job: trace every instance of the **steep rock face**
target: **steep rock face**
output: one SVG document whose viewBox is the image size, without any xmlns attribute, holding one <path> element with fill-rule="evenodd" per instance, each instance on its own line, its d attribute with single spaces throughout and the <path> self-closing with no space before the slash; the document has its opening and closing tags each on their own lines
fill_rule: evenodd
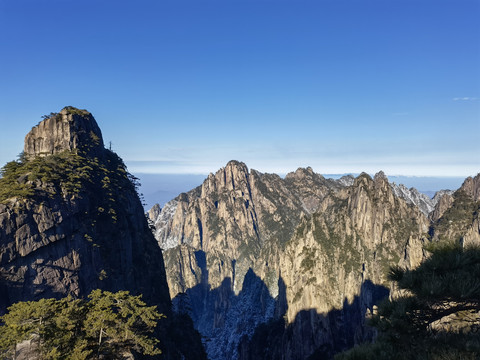
<svg viewBox="0 0 480 360">
<path fill-rule="evenodd" d="M 443 213 L 451 204 L 449 203 L 450 199 L 449 195 L 452 195 L 454 191 L 448 190 L 441 190 L 435 193 L 435 197 L 430 198 L 426 195 L 421 193 L 413 187 L 409 189 L 402 184 L 391 183 L 392 189 L 395 195 L 404 199 L 407 203 L 418 207 L 424 214 L 432 219 L 439 219 Z"/>
<path fill-rule="evenodd" d="M 155 204 L 146 214 L 149 221 L 150 220 L 152 222 L 159 217 L 162 210 L 159 204 Z"/>
<path fill-rule="evenodd" d="M 350 186 L 354 184 L 355 178 L 353 175 L 344 175 L 346 176 L 342 176 L 340 179 L 336 180 L 340 185 L 345 186 Z"/>
<path fill-rule="evenodd" d="M 161 248 L 168 250 L 182 244 L 184 250 L 189 248 L 203 251 L 208 254 L 208 261 L 219 262 L 220 276 L 210 278 L 210 286 L 219 287 L 224 277 L 228 275 L 233 279 L 232 285 L 236 293 L 240 292 L 243 277 L 254 262 L 256 256 L 271 240 L 284 245 L 303 215 L 315 211 L 326 194 L 333 188 L 340 188 L 335 182 L 325 180 L 321 175 L 315 174 L 309 169 L 300 169 L 288 175 L 284 181 L 277 175 L 260 173 L 254 170 L 249 172 L 245 164 L 233 161 L 214 175 L 210 174 L 202 185 L 188 193 L 181 195 L 167 204 L 155 220 L 156 236 Z M 186 290 L 178 281 L 169 282 L 172 297 Z M 195 277 L 191 271 L 177 273 Z"/>
<path fill-rule="evenodd" d="M 404 199 L 407 203 L 412 204 L 416 206 L 427 216 L 434 210 L 435 205 L 435 201 L 424 194 L 420 193 L 417 189 L 413 188 L 413 187 L 409 189 L 402 184 L 398 185 L 394 183 L 391 183 L 392 189 L 395 195 Z"/>
<path fill-rule="evenodd" d="M 430 229 L 430 235 L 433 241 L 443 241 L 454 240 L 459 241 L 466 245 L 473 243 L 480 243 L 480 173 L 473 177 L 468 177 L 457 191 L 452 196 L 444 195 L 438 203 L 445 202 L 440 209 L 440 205 L 438 211 L 441 216 L 440 218 L 433 217 L 433 223 Z"/>
<path fill-rule="evenodd" d="M 92 289 L 99 288 L 111 290 L 128 289 L 143 294 L 146 298 L 160 302 L 166 309 L 169 302 L 162 256 L 151 238 L 142 213 L 142 208 L 134 189 L 126 177 L 120 180 L 115 190 L 119 192 L 112 195 L 119 204 L 109 208 L 105 206 L 108 201 L 92 186 L 79 196 L 65 199 L 60 195 L 51 196 L 39 194 L 32 199 L 14 199 L 7 205 L 0 205 L 0 261 L 3 281 L 7 284 L 8 290 L 2 294 L 8 298 L 10 303 L 22 300 L 36 300 L 40 298 L 71 294 L 77 296 L 88 294 Z M 153 269 L 145 269 L 144 264 L 149 264 Z"/>
<path fill-rule="evenodd" d="M 469 197 L 474 201 L 480 201 L 480 174 L 478 174 L 474 177 L 469 177 L 465 180 L 460 189 L 462 191 Z"/>
<path fill-rule="evenodd" d="M 3 313 L 7 306 L 15 302 L 70 295 L 83 298 L 96 288 L 112 291 L 127 290 L 134 294 L 142 294 L 147 303 L 158 306 L 159 311 L 167 315 L 168 319 L 162 325 L 159 334 L 166 358 L 202 358 L 201 345 L 192 328 L 175 325 L 168 290 L 162 253 L 148 226 L 135 188 L 121 159 L 111 151 L 98 147 L 104 140 L 96 139 L 91 147 L 88 142 L 90 131 L 99 127 L 91 115 L 78 115 L 76 110 L 69 108 L 54 120 L 48 119 L 38 125 L 26 138 L 27 159 L 7 164 L 4 168 L 0 186 L 4 187 L 0 207 L 0 309 Z M 196 356 L 188 353 L 188 347 L 183 348 L 172 334 L 191 337 L 191 349 L 198 349 Z M 48 155 L 43 151 L 50 147 L 46 144 L 54 144 L 53 155 Z M 50 131 L 53 125 L 62 131 Z M 69 124 L 62 123 L 65 118 Z"/>
<path fill-rule="evenodd" d="M 278 266 L 282 251 L 303 216 L 318 210 L 327 194 L 342 187 L 336 181 L 326 179 L 309 169 L 300 169 L 283 179 L 274 174 L 263 174 L 254 170 L 249 172 L 245 164 L 233 161 L 215 174 L 210 174 L 201 186 L 167 203 L 155 220 L 156 237 L 164 251 L 171 298 L 187 294 L 192 304 L 192 316 L 196 325 L 209 340 L 206 344 L 209 356 L 213 358 L 236 358 L 238 340 L 244 332 L 251 333 L 257 324 L 264 321 L 280 311 L 275 309 L 274 298 L 278 296 L 279 286 Z M 234 330 L 238 327 L 232 319 L 232 314 L 238 312 L 243 303 L 236 300 L 251 289 L 250 279 L 259 277 L 269 291 L 269 300 L 264 296 L 266 304 L 261 312 L 251 319 L 251 324 L 239 333 Z M 236 338 L 226 341 L 223 334 L 236 333 Z M 252 270 L 256 277 L 244 277 Z"/>
<path fill-rule="evenodd" d="M 98 157 L 102 156 L 104 149 L 103 139 L 101 131 L 92 115 L 88 111 L 76 109 L 72 107 L 66 107 L 57 114 L 53 114 L 41 122 L 36 126 L 26 135 L 24 145 L 24 152 L 27 157 L 32 158 L 36 156 L 44 156 L 62 152 L 77 149 L 94 157 Z"/>
<path fill-rule="evenodd" d="M 279 331 L 274 336 L 286 359 L 303 359 L 321 346 L 327 356 L 371 335 L 364 325 L 364 313 L 388 293 L 385 273 L 391 263 L 415 267 L 424 256 L 422 246 L 424 240 L 421 235 L 428 231 L 429 221 L 422 212 L 395 195 L 384 173 L 378 173 L 373 180 L 364 173 L 352 182 L 345 178 L 347 186 L 338 181 L 329 180 L 307 168 L 289 174 L 283 179 L 275 175 L 249 171 L 243 163 L 231 162 L 214 175 L 210 174 L 201 186 L 167 204 L 156 220 L 156 237 L 165 252 L 167 274 L 171 295 L 177 305 L 187 303 L 196 326 L 208 340 L 205 345 L 211 359 L 249 358 L 255 345 L 248 345 L 254 329 L 265 321 L 287 321 L 285 332 Z M 263 295 L 264 304 L 256 316 L 248 317 L 257 304 L 235 301 L 251 288 L 247 275 L 251 270 L 269 291 Z M 251 324 L 239 332 L 235 314 L 243 314 L 242 321 Z M 235 334 L 225 341 L 224 334 Z"/>
<path fill-rule="evenodd" d="M 429 215 L 429 216 L 432 221 L 436 221 L 441 218 L 447 209 L 450 208 L 454 200 L 453 195 L 454 191 L 440 191 L 435 194 L 433 199 L 435 203 L 435 206 L 433 210 Z"/>
<path fill-rule="evenodd" d="M 395 264 L 409 268 L 416 267 L 427 255 L 422 246 L 427 241 L 459 240 L 466 244 L 478 241 L 479 221 L 479 204 L 472 195 L 476 191 L 470 186 L 474 181 L 467 179 L 463 187 L 454 194 L 455 201 L 438 222 L 430 227 L 430 236 L 425 233 L 429 222 L 418 208 L 410 206 L 401 198 L 395 196 L 384 175 L 379 172 L 372 181 L 366 174 L 360 175 L 352 186 L 335 193 L 332 198 L 323 200 L 331 205 L 305 219 L 297 229 L 295 235 L 287 246 L 281 262 L 281 274 L 286 290 L 286 324 L 283 319 L 271 320 L 267 325 L 258 327 L 251 339 L 243 338 L 239 348 L 239 358 L 243 360 L 261 358 L 292 359 L 318 358 L 323 359 L 331 358 L 335 353 L 372 337 L 371 329 L 365 326 L 365 316 L 374 311 L 374 304 L 388 292 L 394 296 L 400 295 L 396 289 L 391 287 L 385 276 L 388 267 Z"/>
<path fill-rule="evenodd" d="M 324 211 L 315 213 L 311 217 L 305 218 L 290 241 L 281 260 L 280 266 L 287 289 L 287 298 L 290 305 L 287 313 L 289 321 L 293 321 L 295 314 L 306 308 L 314 308 L 320 313 L 325 313 L 333 307 L 341 308 L 344 300 L 353 301 L 353 297 L 358 294 L 363 281 L 367 279 L 378 285 L 388 285 L 385 279 L 385 274 L 389 264 L 405 263 L 409 267 L 417 266 L 421 258 L 413 258 L 404 253 L 409 243 L 419 239 L 419 235 L 428 232 L 428 220 L 418 209 L 409 207 L 407 203 L 393 194 L 386 178 L 380 172 L 372 180 L 366 173 L 359 176 L 352 187 L 343 189 L 331 197 L 330 204 Z M 300 278 L 307 276 L 312 278 L 317 274 L 327 275 L 328 270 L 328 277 L 318 278 L 316 282 L 310 281 L 311 291 L 305 292 L 304 283 Z M 321 298 L 312 299 L 312 294 L 328 294 L 328 302 Z"/>
<path fill-rule="evenodd" d="M 283 339 L 277 342 L 285 359 L 304 359 L 317 350 L 317 356 L 328 358 L 337 352 L 372 336 L 365 324 L 365 311 L 373 311 L 373 306 L 388 293 L 390 285 L 385 276 L 390 264 L 403 264 L 410 267 L 418 265 L 423 256 L 421 235 L 428 230 L 428 219 L 416 208 L 412 208 L 402 199 L 395 196 L 384 174 L 379 172 L 373 180 L 366 174 L 360 175 L 352 186 L 333 194 L 328 202 L 329 206 L 304 220 L 287 246 L 280 262 L 280 270 L 286 289 L 287 308 L 286 317 L 288 326 L 275 337 Z"/>
</svg>

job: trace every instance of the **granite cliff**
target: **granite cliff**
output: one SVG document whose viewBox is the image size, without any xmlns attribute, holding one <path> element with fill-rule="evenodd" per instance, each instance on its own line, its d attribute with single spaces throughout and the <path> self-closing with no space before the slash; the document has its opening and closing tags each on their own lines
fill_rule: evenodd
<svg viewBox="0 0 480 360">
<path fill-rule="evenodd" d="M 170 293 L 177 309 L 191 315 L 197 328 L 204 336 L 207 353 L 211 359 L 257 359 L 261 358 L 304 359 L 310 356 L 329 359 L 335 353 L 374 336 L 372 330 L 365 325 L 365 317 L 382 298 L 395 291 L 385 277 L 390 265 L 416 267 L 426 255 L 423 244 L 446 232 L 426 216 L 435 211 L 433 205 L 418 207 L 414 197 L 409 199 L 380 172 L 373 178 L 366 174 L 337 180 L 327 179 L 308 168 L 301 168 L 283 178 L 249 169 L 243 163 L 232 161 L 216 173 L 209 175 L 202 185 L 166 204 L 164 208 L 155 207 L 149 213 L 150 220 L 155 224 L 155 235 L 164 252 Z M 448 196 L 459 197 L 447 193 L 435 204 L 440 220 L 458 200 L 448 202 Z M 458 231 L 471 239 L 478 234 L 478 216 L 467 225 L 458 225 Z M 469 194 L 477 194 L 475 187 L 478 176 L 465 184 Z"/>
<path fill-rule="evenodd" d="M 468 177 L 464 182 L 460 188 L 451 195 L 447 194 L 442 195 L 436 207 L 432 213 L 432 223 L 429 230 L 429 235 L 433 241 L 455 240 L 466 245 L 473 243 L 480 243 L 480 173 L 473 177 Z"/>
<path fill-rule="evenodd" d="M 88 111 L 77 109 L 68 105 L 58 113 L 53 113 L 42 121 L 36 126 L 26 135 L 24 143 L 24 152 L 27 157 L 32 158 L 36 156 L 45 156 L 66 151 L 79 151 L 92 157 L 102 157 L 104 150 L 103 138 L 101 131 L 92 115 Z"/>
<path fill-rule="evenodd" d="M 168 315 L 159 332 L 164 358 L 202 358 L 203 350 L 198 336 L 189 324 L 189 320 L 182 317 L 183 324 L 179 322 L 172 310 L 162 253 L 149 229 L 136 189 L 135 178 L 129 175 L 123 162 L 115 153 L 104 148 L 101 132 L 93 116 L 88 111 L 67 107 L 58 113 L 51 115 L 34 128 L 25 138 L 24 152 L 18 161 L 13 161 L 3 166 L 0 187 L 0 311 L 4 312 L 7 306 L 15 302 L 70 295 L 83 298 L 96 288 L 110 291 L 127 290 L 134 294 L 142 294 L 147 303 L 158 306 L 159 311 Z"/>
</svg>

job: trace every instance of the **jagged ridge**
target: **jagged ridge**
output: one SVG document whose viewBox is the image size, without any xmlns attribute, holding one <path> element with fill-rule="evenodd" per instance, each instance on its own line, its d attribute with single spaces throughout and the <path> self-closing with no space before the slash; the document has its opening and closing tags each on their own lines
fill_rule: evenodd
<svg viewBox="0 0 480 360">
<path fill-rule="evenodd" d="M 240 342 L 241 333 L 235 332 L 235 323 L 229 325 L 230 314 L 239 312 L 234 300 L 248 286 L 243 279 L 251 269 L 265 285 L 275 303 L 274 318 L 285 317 L 292 327 L 292 334 L 296 334 L 297 315 L 304 309 L 311 309 L 310 318 L 344 307 L 344 301 L 354 301 L 356 311 L 361 312 L 372 306 L 378 293 L 375 286 L 386 286 L 385 273 L 392 264 L 414 267 L 424 258 L 423 243 L 428 240 L 430 221 L 416 205 L 407 203 L 402 193 L 397 195 L 383 173 L 377 174 L 374 179 L 364 173 L 355 179 L 349 177 L 335 181 L 314 173 L 310 168 L 297 170 L 283 179 L 274 174 L 263 174 L 254 170 L 249 171 L 245 164 L 233 161 L 215 174 L 210 174 L 202 185 L 167 204 L 164 212 L 157 208 L 149 214 L 156 227 L 158 243 L 166 249 L 167 277 L 172 297 L 186 295 L 191 303 L 191 312 L 197 327 L 208 337 L 207 350 L 212 358 L 235 358 L 239 353 L 235 345 Z M 300 338 L 284 339 L 286 358 L 302 358 L 324 345 L 326 357 L 354 342 L 369 336 L 360 315 L 349 327 L 337 326 L 336 322 L 321 320 L 322 325 L 309 326 L 309 337 L 313 342 L 294 345 Z M 248 339 L 252 334 L 252 329 L 244 329 L 248 341 L 242 340 L 240 357 L 249 353 Z M 224 341 L 220 335 L 228 332 L 237 334 L 236 341 Z M 335 345 L 334 334 L 340 330 L 347 341 Z M 272 314 L 265 311 L 261 314 L 265 322 Z M 258 317 L 250 323 L 253 328 L 259 325 Z M 373 282 L 373 287 L 361 287 L 367 281 Z M 225 279 L 229 279 L 229 292 L 225 290 Z M 347 313 L 340 311 L 338 316 L 345 319 Z M 199 263 L 199 253 L 205 261 Z"/>
</svg>

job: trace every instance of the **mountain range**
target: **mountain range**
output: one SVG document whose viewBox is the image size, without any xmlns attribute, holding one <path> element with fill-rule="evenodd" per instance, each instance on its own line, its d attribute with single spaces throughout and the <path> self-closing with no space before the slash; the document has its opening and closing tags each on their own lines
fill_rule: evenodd
<svg viewBox="0 0 480 360">
<path fill-rule="evenodd" d="M 139 180 L 129 173 L 121 158 L 104 146 L 101 130 L 90 112 L 67 106 L 58 113 L 52 113 L 26 134 L 23 154 L 2 168 L 0 183 L 0 315 L 13 303 L 68 295 L 82 299 L 96 288 L 110 291 L 127 290 L 134 294 L 142 294 L 145 301 L 167 316 L 156 332 L 165 359 L 326 359 L 361 342 L 375 339 L 375 330 L 367 325 L 366 319 L 386 296 L 396 297 L 399 292 L 386 276 L 391 266 L 396 265 L 409 269 L 416 268 L 428 255 L 424 245 L 434 242 L 456 241 L 464 245 L 480 243 L 480 174 L 466 179 L 457 191 L 440 191 L 432 199 L 411 188 L 391 183 L 383 173 L 328 179 L 308 168 L 301 168 L 283 177 L 250 169 L 243 162 L 231 161 L 215 173 L 209 174 L 201 185 L 181 194 L 161 207 L 153 206 L 145 216 L 138 192 Z"/>
<path fill-rule="evenodd" d="M 373 337 L 372 329 L 365 325 L 365 316 L 372 312 L 381 299 L 396 291 L 385 276 L 390 266 L 397 265 L 414 269 L 426 256 L 424 244 L 446 238 L 466 242 L 480 242 L 479 222 L 478 218 L 480 175 L 467 179 L 458 191 L 440 191 L 431 199 L 414 189 L 391 183 L 381 171 L 372 178 L 368 175 L 346 176 L 337 180 L 327 179 L 308 168 L 301 168 L 283 177 L 248 169 L 246 165 L 233 160 L 223 168 L 207 177 L 203 184 L 167 203 L 164 207 L 155 206 L 147 213 L 155 228 L 155 236 L 164 253 L 170 294 L 178 311 L 185 311 L 192 317 L 196 328 L 208 340 L 204 342 L 210 359 L 255 359 L 259 358 L 304 359 L 315 354 L 319 358 L 330 358 L 336 353 Z"/>
</svg>

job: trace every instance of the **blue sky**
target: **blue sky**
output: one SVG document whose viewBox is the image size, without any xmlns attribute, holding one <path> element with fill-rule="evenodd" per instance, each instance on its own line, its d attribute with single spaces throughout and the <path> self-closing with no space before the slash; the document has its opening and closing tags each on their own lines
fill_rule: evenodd
<svg viewBox="0 0 480 360">
<path fill-rule="evenodd" d="M 480 172 L 480 0 L 392 0 L 278 1 L 256 0 L 182 1 L 0 0 L 0 164 L 13 160 L 22 149 L 24 136 L 44 115 L 70 105 L 89 110 L 96 118 L 103 132 L 105 143 L 109 142 L 134 173 L 212 173 L 232 159 L 243 161 L 250 167 L 265 172 L 287 173 L 301 166 L 310 166 L 318 173 L 351 173 L 384 171 L 390 175 L 443 176 L 468 176 Z"/>
</svg>

